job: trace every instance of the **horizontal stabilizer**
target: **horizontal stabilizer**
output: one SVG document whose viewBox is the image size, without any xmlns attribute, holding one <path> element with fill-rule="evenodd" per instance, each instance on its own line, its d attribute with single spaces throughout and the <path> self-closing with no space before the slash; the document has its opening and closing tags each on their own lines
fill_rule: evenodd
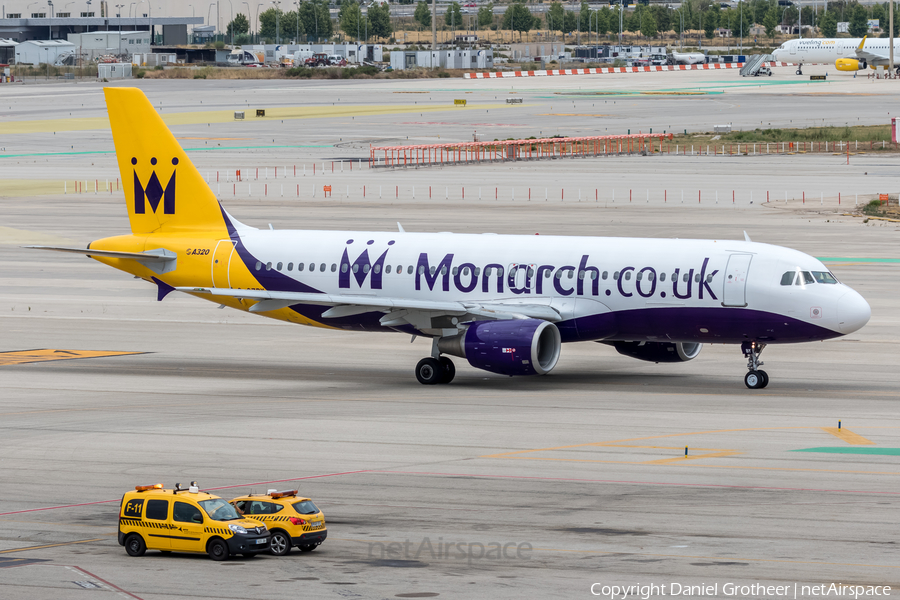
<svg viewBox="0 0 900 600">
<path fill-rule="evenodd" d="M 45 246 L 23 246 L 28 249 L 38 249 L 81 254 L 91 257 L 100 257 L 136 260 L 157 274 L 163 274 L 175 270 L 177 257 L 174 252 L 164 249 L 156 249 L 143 252 L 130 252 L 95 250 L 80 248 Z"/>
</svg>

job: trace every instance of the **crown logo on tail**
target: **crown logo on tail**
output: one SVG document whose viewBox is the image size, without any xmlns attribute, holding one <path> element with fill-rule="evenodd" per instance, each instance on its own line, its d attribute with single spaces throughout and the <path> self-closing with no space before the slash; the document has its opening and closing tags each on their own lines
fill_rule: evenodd
<svg viewBox="0 0 900 600">
<path fill-rule="evenodd" d="M 151 212 L 156 213 L 161 201 L 163 205 L 163 214 L 170 215 L 175 215 L 175 196 L 176 174 L 175 169 L 164 189 L 154 169 L 146 187 L 142 183 L 135 169 L 134 172 L 134 214 L 145 214 L 146 203 L 150 203 Z M 178 158 L 172 158 L 172 166 L 177 166 Z M 157 162 L 157 158 L 151 158 L 150 163 L 155 166 Z M 131 158 L 132 165 L 137 165 L 137 158 Z"/>
</svg>

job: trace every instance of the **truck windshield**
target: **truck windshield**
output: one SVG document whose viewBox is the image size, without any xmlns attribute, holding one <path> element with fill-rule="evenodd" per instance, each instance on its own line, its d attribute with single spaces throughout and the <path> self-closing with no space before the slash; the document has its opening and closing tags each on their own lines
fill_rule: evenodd
<svg viewBox="0 0 900 600">
<path fill-rule="evenodd" d="M 221 498 L 199 501 L 199 503 L 212 520 L 223 521 L 237 520 L 242 518 L 236 511 L 234 507 Z"/>
</svg>

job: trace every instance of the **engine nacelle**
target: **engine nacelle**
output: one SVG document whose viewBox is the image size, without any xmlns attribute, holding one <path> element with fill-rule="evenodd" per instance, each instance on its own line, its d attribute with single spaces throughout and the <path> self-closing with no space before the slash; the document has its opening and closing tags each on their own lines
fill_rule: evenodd
<svg viewBox="0 0 900 600">
<path fill-rule="evenodd" d="M 620 354 L 641 360 L 658 363 L 684 362 L 694 359 L 700 352 L 702 348 L 702 343 L 642 342 L 626 342 L 620 341 L 612 344 Z"/>
<path fill-rule="evenodd" d="M 866 62 L 855 59 L 843 58 L 836 59 L 835 65 L 838 71 L 857 71 L 866 69 Z"/>
<path fill-rule="evenodd" d="M 473 367 L 504 375 L 542 375 L 551 371 L 558 362 L 561 346 L 561 337 L 558 329 L 553 323 L 535 319 L 484 321 L 472 323 L 465 332 L 455 336 L 442 338 L 438 341 L 438 348 L 443 353 L 466 358 Z"/>
</svg>

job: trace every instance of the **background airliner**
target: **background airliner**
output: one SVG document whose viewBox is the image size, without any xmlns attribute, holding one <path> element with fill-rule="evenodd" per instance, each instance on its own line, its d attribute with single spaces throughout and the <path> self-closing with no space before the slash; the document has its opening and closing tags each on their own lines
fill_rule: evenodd
<svg viewBox="0 0 900 600">
<path fill-rule="evenodd" d="M 416 365 L 416 376 L 422 384 L 449 383 L 456 371 L 447 354 L 464 358 L 474 367 L 505 375 L 547 374 L 557 365 L 562 342 L 601 341 L 630 357 L 655 362 L 681 362 L 696 358 L 704 342 L 739 344 L 748 362 L 747 387 L 762 388 L 769 382 L 758 358 L 766 344 L 804 342 L 838 337 L 861 328 L 869 320 L 870 307 L 858 293 L 838 281 L 819 260 L 795 250 L 747 241 L 436 234 L 398 232 L 260 230 L 243 224 L 225 211 L 143 93 L 139 89 L 107 88 L 105 94 L 132 233 L 93 241 L 86 248 L 34 247 L 82 254 L 156 284 L 160 301 L 175 290 L 230 307 L 293 323 L 345 330 L 399 332 L 433 339 L 431 354 Z"/>
<path fill-rule="evenodd" d="M 875 38 L 870 40 L 865 38 L 811 38 L 788 40 L 772 53 L 776 61 L 798 64 L 797 75 L 802 74 L 802 64 L 827 64 L 834 63 L 838 71 L 851 71 L 864 70 L 867 66 L 873 69 L 880 65 L 890 70 L 890 41 L 886 38 Z M 900 66 L 900 38 L 894 40 L 894 67 Z M 896 71 L 900 75 L 900 67 Z"/>
</svg>

